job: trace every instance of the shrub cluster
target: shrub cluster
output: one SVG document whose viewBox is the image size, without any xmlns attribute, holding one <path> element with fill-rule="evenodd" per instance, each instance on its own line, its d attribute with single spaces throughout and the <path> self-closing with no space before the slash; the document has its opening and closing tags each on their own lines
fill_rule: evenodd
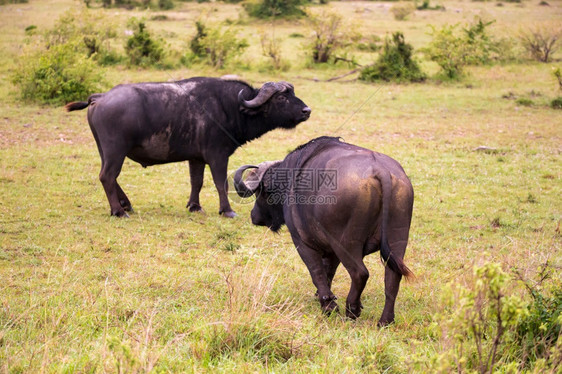
<svg viewBox="0 0 562 374">
<path fill-rule="evenodd" d="M 104 88 L 103 71 L 96 65 L 106 63 L 114 59 L 116 55 L 110 47 L 109 40 L 115 37 L 115 27 L 101 18 L 103 17 L 85 10 L 76 15 L 69 11 L 61 16 L 52 29 L 40 34 L 36 29 L 28 27 L 26 31 L 29 36 L 24 52 L 19 58 L 17 67 L 12 77 L 12 82 L 19 87 L 22 98 L 26 100 L 57 104 L 79 99 Z"/>
<path fill-rule="evenodd" d="M 306 14 L 302 8 L 306 1 L 302 0 L 250 0 L 242 4 L 247 13 L 251 16 L 256 18 L 267 19 L 276 17 L 283 18 L 296 18 L 305 16 Z"/>
<path fill-rule="evenodd" d="M 219 25 L 213 26 L 206 25 L 201 21 L 196 21 L 196 27 L 197 31 L 195 35 L 192 39 L 189 44 L 191 52 L 190 56 L 184 56 L 183 62 L 188 63 L 197 59 L 206 63 L 216 68 L 223 68 L 229 61 L 242 54 L 244 50 L 249 46 L 245 39 L 239 39 L 235 30 L 230 28 L 226 28 Z"/>
<path fill-rule="evenodd" d="M 19 87 L 23 99 L 45 103 L 60 104 L 75 100 L 83 99 L 92 93 L 101 90 L 103 86 L 103 73 L 94 61 L 79 51 L 80 47 L 75 41 L 52 46 L 48 49 L 29 50 L 20 57 L 18 67 L 12 78 L 12 82 Z"/>
<path fill-rule="evenodd" d="M 147 29 L 144 21 L 133 18 L 129 22 L 129 26 L 133 28 L 133 35 L 126 41 L 125 50 L 130 64 L 145 67 L 155 65 L 161 61 L 164 56 L 163 42 L 153 38 Z"/>
<path fill-rule="evenodd" d="M 485 22 L 480 19 L 476 22 L 459 30 L 458 25 L 446 25 L 440 28 L 431 26 L 432 31 L 431 34 L 433 38 L 428 47 L 424 49 L 429 58 L 440 66 L 445 77 L 449 79 L 457 79 L 462 76 L 464 67 L 468 65 L 476 65 L 489 63 L 499 57 L 500 45 L 501 43 L 495 40 L 489 35 L 488 28 L 493 22 Z"/>
<path fill-rule="evenodd" d="M 217 24 L 208 26 L 201 21 L 195 23 L 196 33 L 189 42 L 189 53 L 169 50 L 163 40 L 150 34 L 145 21 L 132 18 L 128 24 L 131 33 L 125 42 L 124 49 L 126 56 L 119 55 L 113 47 L 117 39 L 116 27 L 106 20 L 102 14 L 84 9 L 80 14 L 64 13 L 51 30 L 42 31 L 31 25 L 26 30 L 30 47 L 22 57 L 22 61 L 12 80 L 20 89 L 25 99 L 49 102 L 68 100 L 70 90 L 74 88 L 80 97 L 84 91 L 94 92 L 103 83 L 94 64 L 105 65 L 127 62 L 131 66 L 166 68 L 176 66 L 180 62 L 187 65 L 198 62 L 205 63 L 215 68 L 223 68 L 242 54 L 248 46 L 247 40 L 239 37 L 235 29 Z M 353 56 L 347 57 L 351 46 L 361 51 L 378 52 L 378 60 L 362 69 L 359 78 L 365 81 L 421 82 L 426 78 L 414 57 L 413 47 L 405 42 L 403 33 L 397 32 L 386 38 L 381 49 L 379 36 L 366 37 L 354 32 L 350 25 L 346 25 L 339 14 L 324 12 L 309 16 L 307 21 L 313 32 L 308 42 L 303 43 L 311 59 L 311 64 L 345 62 L 358 66 Z M 498 40 L 490 34 L 489 27 L 492 23 L 478 19 L 473 23 L 465 25 L 448 25 L 438 28 L 432 27 L 432 40 L 424 50 L 425 56 L 434 61 L 441 67 L 441 77 L 448 79 L 457 79 L 463 76 L 464 68 L 468 65 L 486 64 L 508 58 L 512 45 L 504 40 Z M 301 8 L 304 0 L 255 0 L 259 2 L 245 4 L 249 10 L 252 6 L 268 8 L 271 16 L 304 13 Z M 281 59 L 282 49 L 279 40 L 262 33 L 260 40 L 262 54 L 270 60 L 267 69 L 283 70 L 288 68 L 289 64 Z M 557 37 L 554 29 L 547 51 L 543 50 L 543 59 L 547 60 L 555 50 Z M 560 108 L 559 100 L 555 99 L 550 105 L 554 108 Z M 130 0 L 113 0 L 118 5 Z M 69 69 L 60 68 L 65 64 L 73 64 Z M 294 34 L 290 37 L 305 37 L 300 34 Z M 421 6 L 429 8 L 428 1 Z M 41 83 L 38 79 L 49 76 Z M 266 13 L 258 13 L 260 17 Z"/>
<path fill-rule="evenodd" d="M 517 277 L 505 272 L 498 263 L 489 263 L 474 268 L 473 279 L 469 285 L 449 284 L 444 292 L 446 311 L 434 317 L 434 325 L 438 330 L 439 337 L 446 348 L 433 364 L 435 369 L 441 372 L 495 372 L 494 367 L 501 364 L 506 372 L 528 371 L 537 372 L 548 372 L 562 365 L 562 286 L 559 279 L 551 276 L 554 269 L 545 264 L 540 272 L 538 282 L 525 281 L 516 271 Z M 513 292 L 522 281 L 529 293 L 531 300 L 526 300 Z M 548 278 L 553 278 L 548 286 L 544 283 Z"/>
<path fill-rule="evenodd" d="M 397 32 L 392 35 L 392 39 L 387 38 L 384 45 L 383 50 L 378 59 L 374 64 L 363 69 L 360 74 L 359 79 L 366 81 L 387 81 L 418 82 L 423 81 L 426 77 L 413 57 L 413 47 L 405 42 L 402 32 Z"/>
</svg>

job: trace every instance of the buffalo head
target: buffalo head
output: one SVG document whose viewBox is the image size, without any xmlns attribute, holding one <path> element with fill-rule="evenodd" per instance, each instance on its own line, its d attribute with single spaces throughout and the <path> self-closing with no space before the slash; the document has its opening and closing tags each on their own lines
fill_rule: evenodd
<svg viewBox="0 0 562 374">
<path fill-rule="evenodd" d="M 238 99 L 241 111 L 249 115 L 254 115 L 261 114 L 279 126 L 288 129 L 293 128 L 310 117 L 311 109 L 301 100 L 295 96 L 294 90 L 294 86 L 287 82 L 282 81 L 278 82 L 266 82 L 258 91 L 253 93 L 255 96 L 249 100 L 245 99 L 247 94 L 245 90 L 239 90 Z"/>
<path fill-rule="evenodd" d="M 255 204 L 251 212 L 251 220 L 254 225 L 265 226 L 269 227 L 272 231 L 277 232 L 285 222 L 283 214 L 283 198 L 287 194 L 276 181 L 275 175 L 275 167 L 282 161 L 268 161 L 256 165 L 246 165 L 241 167 L 235 172 L 234 179 L 234 186 L 239 196 L 245 198 L 255 195 L 256 199 Z M 252 169 L 244 180 L 243 174 L 247 169 Z"/>
</svg>

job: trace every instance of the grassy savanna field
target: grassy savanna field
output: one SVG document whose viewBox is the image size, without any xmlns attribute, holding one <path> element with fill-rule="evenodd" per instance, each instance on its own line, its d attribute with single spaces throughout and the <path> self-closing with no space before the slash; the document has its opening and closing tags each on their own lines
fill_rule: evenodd
<svg viewBox="0 0 562 374">
<path fill-rule="evenodd" d="M 299 144 L 321 135 L 337 135 L 349 142 L 387 154 L 399 161 L 411 179 L 416 196 L 412 226 L 405 260 L 417 278 L 403 283 L 396 304 L 396 324 L 380 329 L 376 325 L 384 303 L 383 267 L 377 253 L 365 259 L 371 275 L 363 296 L 364 313 L 354 322 L 342 315 L 322 316 L 310 277 L 285 228 L 277 235 L 250 223 L 252 200 L 242 201 L 230 194 L 237 218 L 230 220 L 218 216 L 218 197 L 207 167 L 201 201 L 206 213 L 190 213 L 184 208 L 190 192 L 187 162 L 145 168 L 127 159 L 119 180 L 136 210 L 129 219 L 112 218 L 99 178 L 100 158 L 86 120 L 86 111 L 66 113 L 61 106 L 45 106 L 19 100 L 17 89 L 10 83 L 29 24 L 46 31 L 68 8 L 79 12 L 83 4 L 69 0 L 33 1 L 23 4 L 0 6 L 0 371 L 7 373 L 30 372 L 419 372 L 448 371 L 441 363 L 453 345 L 440 318 L 452 310 L 443 301 L 444 286 L 451 282 L 473 288 L 473 267 L 496 262 L 515 279 L 515 273 L 548 295 L 560 288 L 562 263 L 560 225 L 562 206 L 562 111 L 549 108 L 548 102 L 561 94 L 551 70 L 562 65 L 560 51 L 549 64 L 528 61 L 467 68 L 469 75 L 460 81 L 441 83 L 433 79 L 421 84 L 406 84 L 318 81 L 350 71 L 350 66 L 312 66 L 301 48 L 311 32 L 305 20 L 271 22 L 246 19 L 240 5 L 217 3 L 177 3 L 175 9 L 165 12 L 96 8 L 119 25 L 118 47 L 124 45 L 126 19 L 145 16 L 150 30 L 166 39 L 170 49 L 185 50 L 200 16 L 211 22 L 230 20 L 251 45 L 240 58 L 220 71 L 200 64 L 168 70 L 127 68 L 124 64 L 103 69 L 108 88 L 121 83 L 170 80 L 202 75 L 236 74 L 257 87 L 267 81 L 287 80 L 295 85 L 296 94 L 313 109 L 311 118 L 291 131 L 275 130 L 243 146 L 230 158 L 229 172 L 245 164 L 280 159 Z M 490 26 L 495 35 L 508 36 L 538 23 L 561 23 L 562 1 L 552 0 L 546 7 L 533 0 L 496 6 L 493 2 L 445 1 L 446 11 L 418 11 L 407 21 L 394 21 L 388 2 L 333 2 L 324 6 L 311 6 L 309 11 L 333 10 L 365 35 L 384 36 L 399 29 L 417 50 L 430 42 L 429 25 L 471 22 L 476 14 L 496 22 Z M 261 30 L 281 38 L 283 56 L 292 66 L 284 71 L 268 70 L 258 42 Z M 561 372 L 556 363 L 523 366 L 506 352 L 494 368 L 504 372 L 511 361 L 517 363 L 513 371 Z M 342 308 L 350 283 L 348 273 L 340 266 L 332 287 Z M 505 292 L 527 301 L 531 298 L 522 283 L 513 278 Z M 534 106 L 519 106 L 511 96 L 532 98 Z M 424 60 L 422 67 L 431 75 L 438 71 L 436 64 Z M 356 51 L 357 61 L 367 64 L 375 57 Z M 153 14 L 167 14 L 168 21 L 150 21 Z M 538 283 L 546 263 L 550 277 Z M 502 353 L 514 348 L 503 344 Z"/>
</svg>

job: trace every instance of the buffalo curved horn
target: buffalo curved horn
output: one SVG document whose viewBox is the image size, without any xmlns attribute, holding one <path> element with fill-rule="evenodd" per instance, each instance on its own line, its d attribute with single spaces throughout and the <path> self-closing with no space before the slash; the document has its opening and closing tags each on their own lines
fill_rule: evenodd
<svg viewBox="0 0 562 374">
<path fill-rule="evenodd" d="M 234 186 L 237 192 L 240 197 L 245 198 L 252 196 L 255 192 L 256 188 L 252 189 L 247 186 L 243 179 L 243 174 L 246 170 L 251 168 L 258 169 L 258 166 L 252 165 L 245 165 L 236 170 L 234 177 Z"/>
<path fill-rule="evenodd" d="M 252 109 L 256 108 L 264 104 L 268 100 L 276 93 L 294 89 L 293 85 L 287 82 L 282 81 L 277 83 L 273 82 L 266 82 L 260 89 L 257 95 L 254 99 L 250 100 L 244 100 L 243 95 L 243 90 L 240 91 L 238 96 L 239 102 L 241 105 L 247 108 Z"/>
<path fill-rule="evenodd" d="M 277 83 L 281 86 L 284 88 L 282 91 L 279 92 L 284 92 L 285 90 L 294 91 L 294 86 L 290 83 L 285 81 L 281 81 Z"/>
</svg>

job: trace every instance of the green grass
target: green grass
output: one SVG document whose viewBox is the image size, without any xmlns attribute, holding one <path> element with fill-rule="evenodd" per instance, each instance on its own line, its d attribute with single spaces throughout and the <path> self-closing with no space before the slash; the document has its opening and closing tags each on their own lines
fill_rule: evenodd
<svg viewBox="0 0 562 374">
<path fill-rule="evenodd" d="M 257 86 L 268 80 L 287 80 L 295 85 L 296 93 L 313 109 L 312 118 L 292 131 L 276 130 L 241 148 L 230 158 L 230 171 L 244 164 L 283 158 L 294 147 L 319 135 L 338 135 L 350 142 L 387 154 L 400 161 L 415 186 L 416 200 L 406 262 L 417 276 L 413 282 L 404 282 L 398 296 L 395 325 L 382 329 L 375 327 L 384 303 L 383 270 L 378 254 L 365 258 L 371 277 L 363 296 L 364 313 L 355 323 L 340 316 L 322 316 L 310 277 L 285 228 L 277 235 L 250 224 L 251 201 L 230 200 L 239 216 L 232 221 L 218 216 L 218 197 L 207 168 L 201 198 L 204 214 L 191 214 L 184 208 L 190 192 L 187 162 L 144 168 L 127 160 L 119 180 L 136 210 L 129 220 L 112 218 L 98 177 L 100 161 L 84 112 L 65 113 L 62 108 L 22 103 L 8 81 L 29 24 L 50 28 L 60 13 L 79 4 L 69 0 L 33 2 L 1 6 L 0 43 L 0 331 L 0 372 L 287 372 L 429 372 L 432 360 L 447 348 L 431 329 L 434 314 L 446 312 L 440 297 L 446 282 L 471 279 L 472 265 L 498 261 L 508 271 L 515 267 L 531 280 L 547 260 L 557 270 L 552 279 L 560 284 L 562 165 L 560 153 L 562 112 L 549 108 L 550 101 L 559 95 L 551 64 L 525 63 L 469 68 L 470 76 L 461 82 L 410 85 L 314 82 L 306 78 L 326 78 L 345 73 L 349 67 L 307 68 L 301 46 L 305 38 L 287 38 L 291 34 L 311 34 L 303 21 L 276 23 L 275 34 L 283 39 L 283 52 L 293 68 L 279 73 L 236 68 L 220 71 L 201 66 L 171 70 L 133 70 L 118 66 L 106 70 L 106 79 L 113 84 L 235 73 Z M 394 21 L 387 2 L 334 2 L 328 5 L 356 22 L 360 31 L 380 35 L 400 29 L 417 49 L 428 43 L 427 24 L 471 21 L 474 14 L 483 13 L 497 20 L 493 27 L 500 34 L 537 22 L 554 20 L 561 15 L 562 2 L 552 0 L 547 8 L 528 1 L 498 7 L 488 2 L 444 2 L 447 12 L 419 12 L 405 22 Z M 179 3 L 165 21 L 150 21 L 150 11 L 103 10 L 123 26 L 129 16 L 147 16 L 149 27 L 164 36 L 173 48 L 184 48 L 194 32 L 194 22 L 204 10 L 210 20 L 238 20 L 240 5 Z M 241 21 L 239 26 L 251 45 L 242 58 L 242 65 L 266 59 L 260 53 L 258 28 L 270 30 L 268 22 Z M 342 305 L 350 284 L 348 274 L 340 267 L 332 286 Z M 532 98 L 532 107 L 501 97 L 511 92 L 518 98 Z M 519 284 L 512 291 L 525 297 L 524 287 Z M 436 69 L 431 63 L 424 63 L 425 69 Z"/>
</svg>

